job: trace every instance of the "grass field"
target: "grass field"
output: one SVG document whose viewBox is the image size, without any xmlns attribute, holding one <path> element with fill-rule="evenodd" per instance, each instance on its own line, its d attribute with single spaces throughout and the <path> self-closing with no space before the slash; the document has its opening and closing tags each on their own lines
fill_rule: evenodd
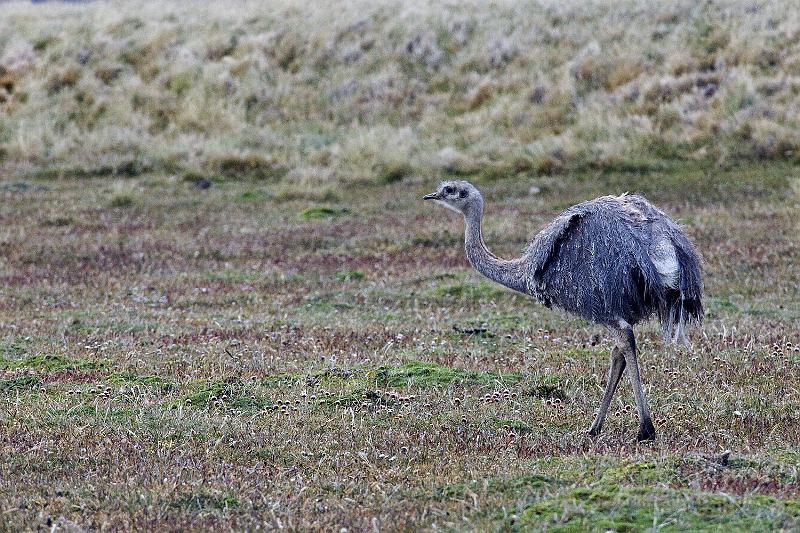
<svg viewBox="0 0 800 533">
<path fill-rule="evenodd" d="M 601 395 L 611 345 L 601 329 L 550 310 L 480 279 L 463 258 L 461 222 L 452 214 L 419 201 L 435 184 L 424 180 L 342 190 L 339 202 L 277 199 L 274 185 L 260 181 L 219 181 L 206 190 L 179 178 L 152 174 L 118 181 L 112 178 L 2 181 L 0 221 L 0 523 L 3 529 L 250 529 L 263 528 L 378 530 L 433 528 L 477 530 L 795 530 L 800 527 L 800 315 L 797 228 L 797 167 L 776 164 L 726 170 L 677 167 L 659 174 L 593 173 L 558 181 L 535 178 L 481 182 L 489 203 L 486 239 L 498 254 L 514 256 L 534 231 L 563 207 L 603 191 L 641 190 L 684 224 L 704 257 L 708 318 L 689 350 L 663 348 L 655 323 L 639 329 L 643 374 L 660 437 L 653 444 L 635 445 L 636 415 L 626 377 L 600 439 L 584 436 Z"/>
<path fill-rule="evenodd" d="M 225 3 L 130 1 L 39 3 L 0 0 L 0 531 L 279 529 L 335 531 L 799 531 L 800 519 L 800 12 L 792 1 L 487 2 L 361 1 L 311 4 L 282 0 Z M 585 436 L 602 394 L 611 348 L 603 330 L 481 280 L 464 259 L 462 223 L 454 214 L 420 201 L 443 177 L 473 179 L 488 200 L 485 239 L 498 256 L 517 256 L 537 230 L 567 206 L 600 195 L 639 191 L 683 224 L 703 257 L 707 319 L 688 349 L 666 348 L 654 323 L 637 328 L 643 379 L 659 436 L 653 443 L 636 444 L 637 417 L 626 377 L 599 438 Z"/>
</svg>

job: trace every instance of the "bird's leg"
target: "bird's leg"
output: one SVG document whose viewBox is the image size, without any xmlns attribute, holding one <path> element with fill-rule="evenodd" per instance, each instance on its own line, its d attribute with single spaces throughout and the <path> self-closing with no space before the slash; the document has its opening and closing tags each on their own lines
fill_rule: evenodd
<svg viewBox="0 0 800 533">
<path fill-rule="evenodd" d="M 640 424 L 637 439 L 639 441 L 653 440 L 655 437 L 655 430 L 642 386 L 637 358 L 635 338 L 632 327 L 625 322 L 621 322 L 620 327 L 617 331 L 620 340 L 626 347 L 623 352 L 629 376 L 631 381 L 636 402 L 637 411 L 639 416 Z"/>
<path fill-rule="evenodd" d="M 626 362 L 623 352 L 620 348 L 615 346 L 612 351 L 611 358 L 611 364 L 608 377 L 608 380 L 598 413 L 588 432 L 592 436 L 596 436 L 600 434 L 602 426 L 613 396 L 626 366 Z"/>
</svg>

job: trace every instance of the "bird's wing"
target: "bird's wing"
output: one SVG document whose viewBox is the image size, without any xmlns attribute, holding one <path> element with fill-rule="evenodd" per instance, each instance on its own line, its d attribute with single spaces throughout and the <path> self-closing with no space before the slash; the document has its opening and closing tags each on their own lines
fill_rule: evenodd
<svg viewBox="0 0 800 533">
<path fill-rule="evenodd" d="M 528 249 L 528 258 L 534 287 L 528 287 L 536 293 L 536 286 L 541 284 L 542 276 L 557 253 L 561 243 L 575 228 L 578 222 L 585 213 L 575 210 L 570 210 L 557 217 L 534 238 Z"/>
</svg>

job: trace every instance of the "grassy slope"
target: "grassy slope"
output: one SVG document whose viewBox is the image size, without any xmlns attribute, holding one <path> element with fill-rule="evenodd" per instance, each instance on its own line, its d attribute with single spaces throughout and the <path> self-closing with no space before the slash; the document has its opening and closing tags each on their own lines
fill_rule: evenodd
<svg viewBox="0 0 800 533">
<path fill-rule="evenodd" d="M 800 100 L 800 16 L 791 0 L 756 4 L 749 1 L 702 2 L 546 2 L 465 2 L 446 6 L 424 2 L 350 2 L 312 9 L 299 2 L 239 2 L 234 10 L 198 2 L 97 2 L 86 5 L 4 3 L 0 27 L 0 169 L 36 174 L 134 175 L 151 169 L 209 177 L 254 176 L 286 183 L 287 194 L 327 185 L 318 194 L 327 194 L 338 183 L 390 181 L 408 174 L 484 173 L 488 176 L 559 173 L 565 168 L 636 168 L 658 166 L 667 160 L 733 163 L 742 160 L 799 160 L 800 138 L 797 132 Z"/>
<path fill-rule="evenodd" d="M 407 183 L 343 190 L 339 201 L 286 200 L 277 186 L 257 181 L 222 182 L 204 191 L 187 181 L 156 175 L 118 181 L 111 179 L 2 182 L 0 221 L 0 529 L 59 527 L 165 529 L 282 527 L 361 530 L 435 526 L 452 529 L 663 530 L 788 530 L 800 528 L 800 419 L 800 321 L 795 168 L 779 165 L 722 171 L 674 168 L 666 174 L 581 173 L 568 182 L 532 179 L 483 182 L 489 202 L 486 238 L 495 251 L 509 257 L 563 205 L 603 192 L 642 189 L 687 226 L 705 259 L 708 320 L 689 351 L 665 350 L 654 324 L 640 330 L 644 379 L 660 436 L 654 444 L 635 446 L 636 419 L 626 379 L 599 440 L 583 435 L 600 397 L 610 348 L 601 331 L 479 280 L 463 259 L 459 222 L 449 213 L 418 201 L 433 183 Z"/>
</svg>

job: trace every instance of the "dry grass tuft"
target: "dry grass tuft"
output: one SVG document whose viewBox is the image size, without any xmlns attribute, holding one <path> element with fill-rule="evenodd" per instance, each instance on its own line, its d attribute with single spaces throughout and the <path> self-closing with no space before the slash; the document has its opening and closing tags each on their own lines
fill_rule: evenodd
<svg viewBox="0 0 800 533">
<path fill-rule="evenodd" d="M 637 4 L 566 2 L 517 3 L 473 1 L 453 7 L 412 1 L 401 8 L 382 2 L 352 2 L 312 8 L 286 0 L 243 2 L 234 10 L 203 3 L 109 2 L 70 5 L 5 2 L 0 28 L 0 107 L 3 113 L 0 166 L 8 171 L 98 174 L 130 164 L 129 173 L 153 170 L 204 172 L 209 177 L 239 177 L 291 181 L 295 168 L 319 168 L 318 177 L 331 183 L 390 182 L 415 174 L 482 173 L 495 176 L 535 173 L 548 174 L 581 167 L 638 168 L 665 158 L 679 160 L 703 159 L 724 164 L 751 159 L 798 160 L 800 144 L 796 135 L 800 88 L 797 33 L 800 23 L 792 2 L 774 2 L 756 7 L 750 1 L 730 0 L 708 4 L 647 2 Z M 442 152 L 460 155 L 443 159 Z"/>
</svg>

